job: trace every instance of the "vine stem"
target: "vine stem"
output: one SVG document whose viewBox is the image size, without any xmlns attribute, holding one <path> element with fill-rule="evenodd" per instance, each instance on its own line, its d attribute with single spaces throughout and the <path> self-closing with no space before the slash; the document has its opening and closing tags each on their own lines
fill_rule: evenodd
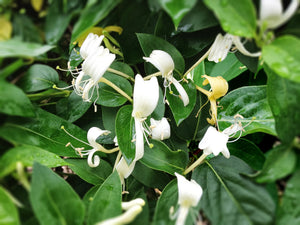
<svg viewBox="0 0 300 225">
<path fill-rule="evenodd" d="M 152 78 L 153 77 L 159 76 L 163 74 L 161 72 L 157 72 L 155 73 L 154 73 L 145 77 L 144 76 L 144 80 L 148 80 Z"/>
<path fill-rule="evenodd" d="M 110 68 L 108 68 L 107 71 L 110 72 L 114 73 L 127 79 L 132 81 L 133 83 L 135 81 L 134 78 L 133 78 L 130 76 L 120 71 Z"/>
<path fill-rule="evenodd" d="M 211 46 L 210 49 L 196 62 L 193 66 L 189 68 L 183 76 L 184 79 L 188 74 L 189 73 L 198 66 L 201 62 L 207 58 L 211 50 Z"/>
<path fill-rule="evenodd" d="M 200 158 L 198 159 L 191 165 L 185 170 L 183 174 L 185 175 L 192 171 L 192 170 L 202 163 L 203 161 L 207 156 L 206 154 L 202 154 Z"/>
<path fill-rule="evenodd" d="M 103 77 L 101 77 L 99 81 L 100 82 L 104 83 L 111 87 L 115 90 L 120 94 L 130 101 L 132 104 L 133 102 L 133 101 L 131 97 L 126 94 L 126 93 L 113 83 L 107 79 Z"/>
</svg>

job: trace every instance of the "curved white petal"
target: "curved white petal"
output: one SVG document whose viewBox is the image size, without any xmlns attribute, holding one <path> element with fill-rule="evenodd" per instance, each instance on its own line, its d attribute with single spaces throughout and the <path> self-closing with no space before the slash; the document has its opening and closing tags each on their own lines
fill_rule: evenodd
<svg viewBox="0 0 300 225">
<path fill-rule="evenodd" d="M 102 147 L 98 142 L 97 144 L 96 140 L 99 136 L 106 135 L 107 135 L 111 132 L 107 130 L 103 130 L 97 127 L 93 127 L 89 129 L 87 135 L 87 139 L 90 145 L 95 149 L 103 148 Z"/>
<path fill-rule="evenodd" d="M 76 79 L 75 80 L 74 89 L 77 94 L 81 94 L 83 90 L 82 91 L 81 82 L 84 76 L 85 75 L 83 71 L 80 71 L 80 72 Z"/>
<path fill-rule="evenodd" d="M 223 61 L 226 57 L 232 45 L 232 35 L 229 34 L 225 34 L 225 36 L 219 33 L 216 38 L 213 44 L 209 53 L 208 58 L 209 61 L 213 61 L 216 63 Z"/>
<path fill-rule="evenodd" d="M 123 156 L 117 165 L 116 168 L 116 169 L 120 176 L 121 177 L 126 178 L 130 177 L 129 176 L 132 172 L 135 166 L 135 161 L 133 161 L 128 167 L 128 165 L 125 159 L 124 158 Z"/>
<path fill-rule="evenodd" d="M 83 88 L 82 92 L 82 96 L 83 100 L 89 102 L 92 97 L 92 95 L 90 96 L 90 89 L 95 86 L 95 84 L 93 80 L 91 79 L 89 79 L 89 80 L 85 86 Z M 92 94 L 94 93 L 91 93 L 91 95 Z"/>
<path fill-rule="evenodd" d="M 173 77 L 171 77 L 170 81 L 173 83 L 179 94 L 181 99 L 183 102 L 184 106 L 188 105 L 189 103 L 189 98 L 185 90 L 179 82 Z"/>
<path fill-rule="evenodd" d="M 250 53 L 248 50 L 246 50 L 244 46 L 240 40 L 240 37 L 236 36 L 233 36 L 233 42 L 237 49 L 243 54 L 247 56 L 254 57 L 259 57 L 261 54 L 261 52 Z"/>
<path fill-rule="evenodd" d="M 178 187 L 178 204 L 181 206 L 185 207 L 189 207 L 196 206 L 200 200 L 200 199 L 202 195 L 203 191 L 201 187 L 198 183 L 193 180 L 190 181 L 188 180 L 183 176 L 177 173 L 175 173 L 176 177 L 177 177 Z"/>
<path fill-rule="evenodd" d="M 142 158 L 144 154 L 144 137 L 142 123 L 139 118 L 135 118 L 135 126 L 136 146 L 135 157 L 134 161 L 136 161 Z"/>
<path fill-rule="evenodd" d="M 95 149 L 92 150 L 91 149 L 88 155 L 87 162 L 90 167 L 95 167 L 99 166 L 100 162 L 100 157 L 97 155 L 93 155 L 95 154 L 97 150 Z"/>
<path fill-rule="evenodd" d="M 260 0 L 260 20 L 264 21 L 268 21 L 277 20 L 282 14 L 283 9 L 282 5 L 281 0 Z"/>
<path fill-rule="evenodd" d="M 277 23 L 276 23 L 271 26 L 268 27 L 272 28 L 275 28 L 280 26 L 287 22 L 294 14 L 298 8 L 299 4 L 299 0 L 291 0 L 291 2 L 288 7 L 282 15 L 278 21 L 277 19 Z"/>
<path fill-rule="evenodd" d="M 152 64 L 161 72 L 163 77 L 167 77 L 171 75 L 174 69 L 174 62 L 172 58 L 167 52 L 160 50 L 153 50 L 149 57 L 143 57 L 143 59 Z"/>
<path fill-rule="evenodd" d="M 157 105 L 159 97 L 159 87 L 158 82 L 156 77 L 152 77 L 149 81 L 144 81 L 141 75 L 137 74 L 135 78 L 135 82 L 133 96 L 133 109 L 132 116 L 138 118 L 145 118 L 151 114 L 155 109 Z"/>
<path fill-rule="evenodd" d="M 80 49 L 80 54 L 83 59 L 85 59 L 90 55 L 94 54 L 94 53 L 99 45 L 100 46 L 101 43 L 104 37 L 102 34 L 100 37 L 98 35 L 91 33 L 89 33 L 89 34 L 84 41 Z"/>
<path fill-rule="evenodd" d="M 164 140 L 169 138 L 171 133 L 170 126 L 166 118 L 164 117 L 160 120 L 154 120 L 152 117 L 150 120 L 152 132 L 151 131 L 152 137 L 152 139 L 159 140 Z"/>
<path fill-rule="evenodd" d="M 132 207 L 136 205 L 144 206 L 145 205 L 145 201 L 141 198 L 136 198 L 136 199 L 126 202 L 122 202 L 121 205 L 122 203 L 122 208 L 123 210 L 127 210 Z"/>
</svg>

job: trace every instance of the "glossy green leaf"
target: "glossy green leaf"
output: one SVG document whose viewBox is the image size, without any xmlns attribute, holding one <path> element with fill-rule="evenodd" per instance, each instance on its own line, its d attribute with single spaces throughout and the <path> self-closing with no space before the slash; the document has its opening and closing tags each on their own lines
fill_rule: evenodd
<svg viewBox="0 0 300 225">
<path fill-rule="evenodd" d="M 35 115 L 34 112 L 33 107 L 30 101 L 21 89 L 20 89 L 14 85 L 7 82 L 3 80 L 0 80 L 0 112 L 5 114 L 12 115 L 28 117 L 32 117 Z"/>
<path fill-rule="evenodd" d="M 212 224 L 225 225 L 231 224 L 252 225 L 269 225 L 274 224 L 275 204 L 264 187 L 256 184 L 249 178 L 240 174 L 248 174 L 252 173 L 250 167 L 241 160 L 233 156 L 228 159 L 221 156 L 212 159 L 196 168 L 192 175 L 192 179 L 196 180 L 200 184 L 203 189 L 203 195 L 200 201 L 201 207 L 205 214 Z"/>
<path fill-rule="evenodd" d="M 75 150 L 71 148 L 71 146 L 66 147 L 66 144 L 70 142 L 76 147 L 83 147 L 88 150 L 90 147 L 76 140 L 72 137 L 66 134 L 61 128 L 63 125 L 67 131 L 83 141 L 86 141 L 87 133 L 80 128 L 61 118 L 55 115 L 38 108 L 35 109 L 36 117 L 34 118 L 12 118 L 6 122 L 3 126 L 0 127 L 0 137 L 6 140 L 15 145 L 19 145 L 23 144 L 36 146 L 61 156 L 79 157 L 75 154 Z"/>
<path fill-rule="evenodd" d="M 191 0 L 187 1 L 183 0 L 158 0 L 161 5 L 166 12 L 170 15 L 175 25 L 175 27 L 178 27 L 178 25 L 181 20 L 193 7 L 196 4 L 197 0 Z"/>
<path fill-rule="evenodd" d="M 293 82 L 287 79 L 283 78 L 279 76 L 275 73 L 268 67 L 264 67 L 265 70 L 268 76 L 267 88 L 267 92 L 268 100 L 271 109 L 275 119 L 275 127 L 279 137 L 283 143 L 289 143 L 293 141 L 294 137 L 300 134 L 300 126 L 299 128 L 300 120 L 299 112 L 300 110 L 300 103 L 299 105 L 300 94 L 299 83 Z"/>
<path fill-rule="evenodd" d="M 237 1 L 233 0 L 204 0 L 204 3 L 214 12 L 216 16 L 219 20 L 224 31 L 234 35 L 248 37 L 254 37 L 256 32 L 256 11 L 254 5 L 251 0 L 241 0 Z"/>
<path fill-rule="evenodd" d="M 177 180 L 175 179 L 169 183 L 165 188 L 162 193 L 157 203 L 155 210 L 153 221 L 153 225 L 174 225 L 176 220 L 175 218 L 172 220 L 169 215 L 170 213 L 170 208 L 174 206 L 174 211 L 173 213 L 175 214 L 179 207 L 178 203 L 177 205 L 178 199 L 178 187 Z M 194 220 L 195 216 L 197 216 L 199 209 L 200 204 L 199 204 L 195 207 L 190 207 L 188 215 L 184 224 L 187 225 L 193 225 L 195 221 Z"/>
<path fill-rule="evenodd" d="M 122 196 L 121 191 L 122 191 L 120 178 L 116 171 L 110 175 L 100 187 L 94 196 L 93 200 L 91 201 L 88 213 L 87 225 L 93 225 L 100 221 L 120 215 L 122 211 L 121 206 Z"/>
<path fill-rule="evenodd" d="M 115 107 L 123 105 L 127 100 L 128 102 L 127 98 L 126 98 L 117 92 L 111 87 L 104 83 L 100 82 L 99 85 L 99 97 L 97 101 L 98 104 L 109 107 Z M 110 81 L 117 86 L 129 96 L 133 95 L 132 94 L 132 87 L 129 81 L 128 80 L 124 78 L 108 72 L 103 77 Z M 96 96 L 96 94 L 93 95 Z"/>
<path fill-rule="evenodd" d="M 269 45 L 264 46 L 262 50 L 262 57 L 266 64 L 275 72 L 280 76 L 289 80 L 300 83 L 300 52 L 299 47 L 300 43 L 300 39 L 296 37 L 287 35 L 276 39 Z"/>
<path fill-rule="evenodd" d="M 186 153 L 184 151 L 180 150 L 176 151 L 172 151 L 169 147 L 162 142 L 155 140 L 151 140 L 150 142 L 154 145 L 152 149 L 147 145 L 145 145 L 144 154 L 143 158 L 140 161 L 145 165 L 153 169 L 166 172 L 172 175 L 176 172 L 181 174 L 184 170 L 188 162 L 188 157 Z"/>
<path fill-rule="evenodd" d="M 223 130 L 228 127 L 235 122 L 234 115 L 239 114 L 245 118 L 243 119 L 239 119 L 243 126 L 250 123 L 247 127 L 244 128 L 245 132 L 243 131 L 242 135 L 244 135 L 256 132 L 264 132 L 272 135 L 276 135 L 274 119 L 269 105 L 267 99 L 267 90 L 266 86 L 249 86 L 236 89 L 232 91 L 222 98 L 219 104 L 220 107 L 218 113 L 218 122 L 220 130 Z"/>
<path fill-rule="evenodd" d="M 208 28 L 218 25 L 218 22 L 212 12 L 204 5 L 203 1 L 197 1 L 197 3 L 192 8 L 183 18 L 179 24 L 177 31 L 188 32 L 192 32 L 205 29 Z"/>
<path fill-rule="evenodd" d="M 197 96 L 197 92 L 193 82 L 189 81 L 189 83 L 183 82 L 181 84 L 185 90 L 188 95 L 189 99 L 189 104 L 186 106 L 184 106 L 182 101 L 178 95 L 178 93 L 176 89 L 172 84 L 171 86 L 172 90 L 175 94 L 170 94 L 167 89 L 166 97 L 167 99 L 177 125 L 177 126 L 190 115 L 196 103 Z"/>
<path fill-rule="evenodd" d="M 165 113 L 165 106 L 163 92 L 160 87 L 159 89 L 159 98 L 158 103 L 155 109 L 151 115 L 151 119 L 152 118 L 156 120 L 161 120 Z"/>
<path fill-rule="evenodd" d="M 266 156 L 266 160 L 264 165 L 262 169 L 256 178 L 256 181 L 260 183 L 271 182 L 273 182 L 288 175 L 292 173 L 296 165 L 297 159 L 297 157 L 295 153 L 291 147 L 289 147 L 282 145 L 280 145 L 267 152 Z"/>
<path fill-rule="evenodd" d="M 50 88 L 55 84 L 59 83 L 59 77 L 57 72 L 51 67 L 46 65 L 40 64 L 34 64 L 34 65 L 30 67 L 26 74 L 17 83 L 19 87 L 23 89 L 24 92 L 34 92 L 44 90 Z"/>
<path fill-rule="evenodd" d="M 277 213 L 276 224 L 277 225 L 287 225 L 285 224 L 294 225 L 298 225 L 300 222 L 300 205 L 298 204 L 300 200 L 300 171 L 298 170 L 287 183 L 283 196 L 282 200 L 279 205 Z"/>
<path fill-rule="evenodd" d="M 101 160 L 99 166 L 94 168 L 89 167 L 87 163 L 87 159 L 66 159 L 65 161 L 69 163 L 69 167 L 80 177 L 87 182 L 95 185 L 102 184 L 105 180 L 111 173 L 112 172 L 112 168 L 109 163 L 108 163 L 102 159 Z"/>
<path fill-rule="evenodd" d="M 115 125 L 117 113 L 119 109 L 120 108 L 112 107 L 107 107 L 101 106 L 102 115 L 103 125 L 105 129 L 110 131 L 111 132 L 111 136 L 116 136 L 115 133 L 116 135 L 115 129 Z"/>
<path fill-rule="evenodd" d="M 0 177 L 6 176 L 8 174 L 12 172 L 16 169 L 16 165 L 18 162 L 22 163 L 25 167 L 34 165 L 33 164 L 33 162 L 37 162 L 44 165 L 44 166 L 51 167 L 56 167 L 66 165 L 68 165 L 68 163 L 62 159 L 57 155 L 38 147 L 27 145 L 20 145 L 22 146 L 15 147 L 10 149 L 0 157 Z"/>
<path fill-rule="evenodd" d="M 242 138 L 235 142 L 229 143 L 228 142 L 227 146 L 230 152 L 230 154 L 235 156 L 241 159 L 249 165 L 252 169 L 257 170 L 261 170 L 263 166 L 265 161 L 265 157 L 261 150 L 252 142 L 246 139 Z"/>
<path fill-rule="evenodd" d="M 134 140 L 135 130 L 134 119 L 132 116 L 132 108 L 131 104 L 126 106 L 122 107 L 119 111 L 116 118 L 116 129 L 115 129 L 119 146 L 121 151 L 122 151 L 123 155 L 129 165 L 132 162 L 135 157 L 135 142 L 131 141 Z"/>
<path fill-rule="evenodd" d="M 41 225 L 55 225 L 76 224 L 80 225 L 83 223 L 85 210 L 83 202 L 81 201 L 79 197 L 69 184 L 62 178 L 56 174 L 50 169 L 37 163 L 35 163 L 33 167 L 33 171 L 32 178 L 30 196 L 30 201 L 36 216 L 38 219 Z"/>
<path fill-rule="evenodd" d="M 17 208 L 13 202 L 11 198 L 8 194 L 6 190 L 0 186 L 0 224 L 3 225 L 18 225 L 20 224 L 18 212 Z"/>
<path fill-rule="evenodd" d="M 129 75 L 129 76 L 134 78 L 135 73 L 134 72 L 130 66 L 129 65 L 122 62 L 116 61 L 115 61 L 111 64 L 110 68 L 117 70 L 126 74 Z"/>
<path fill-rule="evenodd" d="M 148 34 L 138 33 L 137 36 L 141 47 L 146 57 L 150 57 L 149 56 L 153 50 L 162 50 L 168 53 L 172 58 L 174 62 L 175 66 L 175 70 L 179 70 L 179 73 L 183 73 L 185 66 L 184 60 L 181 54 L 175 47 L 165 40 L 150 34 Z"/>
<path fill-rule="evenodd" d="M 83 116 L 85 112 L 89 109 L 92 104 L 92 102 L 87 102 L 83 101 L 82 96 L 77 95 L 74 91 L 67 98 L 63 98 L 57 102 L 56 107 L 57 115 L 65 119 L 70 122 L 73 122 L 77 120 Z"/>
<path fill-rule="evenodd" d="M 76 23 L 73 30 L 71 41 L 72 44 L 80 35 L 91 27 L 94 26 L 106 17 L 114 7 L 116 7 L 120 2 L 120 0 L 113 0 L 115 1 L 107 0 L 99 0 L 95 1 L 88 1 L 90 2 L 86 6 L 81 12 L 79 20 Z"/>
<path fill-rule="evenodd" d="M 7 57 L 25 57 L 23 58 L 35 57 L 43 54 L 54 48 L 56 46 L 48 45 L 43 45 L 35 43 L 25 42 L 15 39 L 10 39 L 12 40 L 2 41 L 0 43 L 0 58 Z"/>
</svg>

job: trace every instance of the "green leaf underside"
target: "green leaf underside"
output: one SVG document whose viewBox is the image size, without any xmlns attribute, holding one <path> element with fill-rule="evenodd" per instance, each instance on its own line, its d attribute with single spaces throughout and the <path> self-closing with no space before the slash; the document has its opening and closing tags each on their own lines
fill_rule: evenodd
<svg viewBox="0 0 300 225">
<path fill-rule="evenodd" d="M 20 145 L 22 146 L 15 147 L 8 150 L 5 154 L 1 156 L 0 161 L 0 177 L 6 176 L 8 174 L 12 172 L 16 169 L 16 164 L 19 162 L 23 164 L 23 166 L 27 167 L 28 166 L 32 166 L 34 162 L 37 162 L 44 165 L 48 167 L 56 167 L 66 165 L 68 165 L 68 163 L 62 159 L 57 155 L 45 150 L 35 146 L 25 145 Z"/>
<path fill-rule="evenodd" d="M 132 107 L 131 105 L 127 105 L 122 107 L 117 114 L 116 121 L 116 129 L 115 129 L 117 137 L 119 147 L 122 152 L 124 157 L 128 164 L 132 162 L 135 157 L 135 142 L 133 142 L 135 133 L 134 119 L 132 116 Z"/>
<path fill-rule="evenodd" d="M 87 225 L 93 225 L 100 221 L 120 215 L 122 211 L 121 206 L 122 196 L 121 191 L 122 191 L 120 178 L 116 171 L 110 175 L 103 183 L 95 194 L 90 204 L 88 212 L 88 216 Z"/>
<path fill-rule="evenodd" d="M 272 135 L 276 135 L 275 127 L 275 123 L 269 104 L 268 105 L 266 90 L 267 92 L 266 86 L 249 86 L 236 89 L 232 91 L 222 98 L 219 103 L 218 116 L 218 123 L 221 131 L 228 127 L 235 122 L 234 115 L 239 114 L 245 118 L 237 120 L 243 123 L 241 124 L 244 126 L 250 123 L 247 127 L 244 128 L 245 132 L 242 133 L 243 136 L 250 133 L 259 132 L 264 132 Z"/>
<path fill-rule="evenodd" d="M 280 76 L 289 80 L 300 83 L 300 52 L 299 48 L 300 44 L 300 39 L 293 36 L 286 35 L 276 39 L 269 45 L 264 46 L 262 50 L 262 57 L 268 66 Z"/>
<path fill-rule="evenodd" d="M 214 12 L 216 16 L 219 20 L 224 31 L 234 35 L 248 37 L 254 37 L 256 30 L 256 13 L 255 8 L 251 0 L 241 0 L 237 1 L 233 0 L 205 0 L 204 3 Z"/>
<path fill-rule="evenodd" d="M 33 167 L 33 173 L 31 186 L 30 199 L 33 209 L 41 225 L 60 225 L 70 224 L 79 225 L 83 223 L 84 217 L 84 205 L 77 194 L 72 188 L 64 179 L 60 177 L 51 170 L 37 163 L 35 163 Z"/>
<path fill-rule="evenodd" d="M 151 140 L 150 142 L 154 145 L 152 149 L 147 145 L 145 145 L 144 154 L 143 158 L 140 161 L 145 165 L 153 169 L 163 171 L 168 173 L 172 175 L 176 172 L 181 174 L 184 170 L 186 166 L 188 161 L 188 157 L 186 153 L 180 150 L 176 151 L 173 151 L 168 148 L 164 143 L 156 140 Z"/>
<path fill-rule="evenodd" d="M 213 224 L 224 225 L 231 224 L 252 225 L 272 225 L 274 221 L 275 205 L 268 193 L 263 187 L 254 183 L 248 178 L 242 175 L 252 173 L 252 170 L 241 160 L 233 156 L 227 159 L 222 156 L 219 156 L 200 166 L 193 172 L 192 179 L 196 180 L 200 184 L 204 191 L 200 202 L 201 207 L 205 214 Z"/>
</svg>

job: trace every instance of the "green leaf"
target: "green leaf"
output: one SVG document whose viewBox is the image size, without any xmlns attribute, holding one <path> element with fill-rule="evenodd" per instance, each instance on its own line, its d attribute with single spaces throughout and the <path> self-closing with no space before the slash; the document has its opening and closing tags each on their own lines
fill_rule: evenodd
<svg viewBox="0 0 300 225">
<path fill-rule="evenodd" d="M 283 143 L 289 143 L 293 141 L 294 137 L 300 134 L 300 126 L 299 128 L 300 121 L 299 110 L 300 112 L 300 107 L 299 103 L 300 95 L 299 83 L 293 82 L 287 79 L 281 77 L 272 71 L 269 67 L 264 67 L 265 70 L 268 76 L 267 91 L 268 101 L 274 117 L 275 119 L 275 127 L 279 137 Z"/>
<path fill-rule="evenodd" d="M 27 119 L 23 118 L 12 118 L 6 122 L 3 126 L 0 127 L 0 137 L 6 140 L 15 145 L 23 145 L 23 144 L 36 146 L 61 156 L 78 157 L 75 152 L 70 146 L 66 148 L 66 144 L 70 142 L 76 147 L 83 147 L 88 150 L 91 147 L 76 140 L 72 137 L 65 133 L 61 128 L 63 125 L 67 131 L 75 136 L 80 139 L 86 141 L 87 133 L 80 128 L 66 121 L 55 115 L 45 111 L 37 107 L 35 109 L 36 117 Z"/>
<path fill-rule="evenodd" d="M 265 157 L 261 150 L 252 142 L 246 139 L 239 139 L 238 141 L 226 144 L 230 152 L 230 154 L 235 156 L 241 159 L 249 165 L 252 169 L 257 170 L 261 170 L 263 167 L 265 161 Z"/>
<path fill-rule="evenodd" d="M 132 106 L 130 105 L 126 105 L 121 108 L 117 114 L 116 121 L 116 129 L 115 129 L 117 137 L 119 147 L 122 153 L 128 164 L 132 162 L 135 157 L 135 143 L 133 142 L 135 133 L 134 119 L 132 116 Z"/>
<path fill-rule="evenodd" d="M 296 165 L 297 159 L 297 157 L 295 153 L 291 147 L 289 147 L 282 145 L 280 145 L 267 152 L 266 156 L 266 160 L 264 165 L 262 169 L 256 178 L 256 182 L 263 183 L 268 182 L 268 183 L 276 181 L 278 179 L 285 177 L 293 172 L 294 169 Z"/>
<path fill-rule="evenodd" d="M 59 77 L 57 71 L 52 68 L 46 65 L 38 64 L 34 64 L 34 65 L 30 67 L 26 74 L 17 83 L 19 87 L 23 89 L 24 92 L 34 92 L 44 90 L 50 88 L 55 84 L 59 83 Z"/>
<path fill-rule="evenodd" d="M 87 102 L 83 101 L 82 97 L 78 95 L 73 91 L 67 98 L 63 98 L 57 102 L 56 107 L 57 115 L 65 119 L 70 122 L 73 122 L 77 120 L 83 116 L 85 112 L 89 109 L 92 103 L 93 102 Z"/>
<path fill-rule="evenodd" d="M 264 46 L 262 50 L 262 57 L 266 64 L 275 72 L 280 76 L 289 80 L 300 83 L 300 52 L 299 47 L 300 43 L 300 39 L 290 35 L 286 35 L 276 39 L 269 45 Z"/>
<path fill-rule="evenodd" d="M 214 12 L 216 16 L 219 20 L 224 31 L 234 35 L 248 37 L 250 38 L 255 36 L 256 32 L 256 11 L 254 6 L 251 0 L 241 0 L 237 1 L 233 0 L 204 0 L 204 3 Z"/>
<path fill-rule="evenodd" d="M 18 225 L 20 224 L 18 212 L 17 208 L 14 204 L 11 198 L 8 194 L 5 189 L 0 186 L 0 224 L 3 225 Z"/>
<path fill-rule="evenodd" d="M 45 53 L 54 48 L 56 46 L 47 45 L 43 45 L 35 43 L 25 42 L 15 39 L 10 39 L 12 40 L 2 41 L 0 43 L 0 58 L 9 57 L 22 57 L 26 58 L 35 57 Z"/>
<path fill-rule="evenodd" d="M 236 89 L 232 91 L 222 98 L 219 104 L 220 110 L 218 113 L 218 123 L 221 131 L 228 127 L 235 122 L 234 115 L 239 114 L 245 118 L 239 120 L 242 124 L 244 126 L 249 123 L 251 123 L 243 129 L 246 131 L 242 133 L 243 136 L 250 133 L 259 132 L 264 132 L 276 136 L 275 125 L 274 119 L 269 105 L 267 99 L 266 86 L 247 86 Z"/>
<path fill-rule="evenodd" d="M 170 213 L 170 208 L 174 206 L 174 212 L 175 214 L 177 209 L 178 211 L 178 185 L 176 179 L 175 179 L 169 183 L 165 188 L 162 193 L 157 203 L 155 210 L 153 221 L 153 225 L 174 225 L 176 220 L 174 219 L 172 220 L 169 215 Z M 200 203 L 195 207 L 193 207 L 189 209 L 189 211 L 188 215 L 184 224 L 187 225 L 191 225 L 195 224 L 194 218 L 198 213 L 200 207 Z"/>
<path fill-rule="evenodd" d="M 190 115 L 196 103 L 197 95 L 197 91 L 194 84 L 189 79 L 189 83 L 183 82 L 181 83 L 183 87 L 188 95 L 189 99 L 189 103 L 188 105 L 184 107 L 182 100 L 180 98 L 176 89 L 172 84 L 171 86 L 173 92 L 176 95 L 170 94 L 167 89 L 166 97 L 167 99 L 177 125 L 177 126 Z"/>
<path fill-rule="evenodd" d="M 138 33 L 137 36 L 141 47 L 146 57 L 150 57 L 149 56 L 153 50 L 162 50 L 168 53 L 172 58 L 174 62 L 175 66 L 175 70 L 179 71 L 179 73 L 183 73 L 184 71 L 185 65 L 184 60 L 181 54 L 175 47 L 165 40 L 150 34 L 148 34 Z"/>
<path fill-rule="evenodd" d="M 114 90 L 113 88 L 104 83 L 100 82 L 99 85 L 99 97 L 97 101 L 98 104 L 109 107 L 117 107 L 123 105 L 128 99 Z M 129 96 L 133 95 L 132 94 L 132 87 L 129 81 L 126 79 L 122 77 L 116 75 L 112 73 L 106 72 L 103 77 L 110 81 L 122 90 Z M 93 95 L 96 96 L 96 94 Z"/>
<path fill-rule="evenodd" d="M 176 28 L 177 28 L 179 23 L 184 16 L 193 8 L 197 1 L 198 0 L 191 0 L 187 1 L 183 0 L 158 0 L 161 5 L 166 12 L 170 15 L 174 23 Z"/>
<path fill-rule="evenodd" d="M 248 178 L 240 174 L 248 174 L 252 173 L 250 167 L 241 160 L 233 156 L 228 159 L 221 156 L 214 158 L 202 165 L 196 168 L 192 175 L 192 179 L 196 180 L 200 184 L 203 189 L 203 195 L 200 201 L 201 207 L 205 214 L 211 222 L 212 224 L 225 225 L 231 224 L 250 225 L 269 225 L 274 224 L 275 205 L 265 188 L 254 183 Z"/>
<path fill-rule="evenodd" d="M 160 87 L 159 89 L 159 98 L 158 103 L 154 111 L 152 112 L 151 117 L 152 118 L 156 120 L 161 120 L 165 113 L 165 106 L 163 92 Z"/>
<path fill-rule="evenodd" d="M 44 165 L 44 166 L 51 167 L 56 167 L 66 165 L 68 165 L 68 163 L 62 159 L 57 155 L 40 148 L 34 146 L 26 145 L 20 145 L 22 146 L 15 147 L 10 149 L 0 157 L 0 177 L 3 177 L 12 172 L 16 169 L 16 163 L 21 162 L 25 167 L 34 165 L 33 164 L 33 162 L 37 162 Z"/>
<path fill-rule="evenodd" d="M 110 68 L 117 70 L 126 74 L 129 75 L 129 76 L 134 78 L 135 74 L 131 67 L 129 65 L 122 62 L 116 61 L 115 61 L 111 64 Z"/>
<path fill-rule="evenodd" d="M 287 183 L 283 196 L 282 200 L 278 208 L 277 214 L 276 225 L 287 225 L 285 224 L 294 225 L 298 225 L 300 222 L 300 207 L 298 203 L 299 203 L 300 199 L 300 171 L 298 170 Z"/>
<path fill-rule="evenodd" d="M 33 110 L 33 107 L 30 101 L 21 89 L 20 89 L 14 85 L 9 83 L 4 80 L 0 80 L 0 112 L 3 113 L 11 115 L 29 117 L 33 117 L 35 114 Z M 0 44 L 2 43 L 1 41 Z"/>
<path fill-rule="evenodd" d="M 186 166 L 188 162 L 188 157 L 187 155 L 183 150 L 173 151 L 166 145 L 162 142 L 155 140 L 151 140 L 151 142 L 154 146 L 151 148 L 147 145 L 145 145 L 144 154 L 143 158 L 140 161 L 145 165 L 153 169 L 166 172 L 172 175 L 176 172 L 178 173 L 182 173 L 185 169 Z"/>
<path fill-rule="evenodd" d="M 86 159 L 66 159 L 65 161 L 69 163 L 69 167 L 80 177 L 87 182 L 95 185 L 102 184 L 105 180 L 111 173 L 112 172 L 112 168 L 109 163 L 108 163 L 102 159 L 101 160 L 99 166 L 94 168 L 89 167 Z"/>
<path fill-rule="evenodd" d="M 107 0 L 97 0 L 93 1 L 89 1 L 90 4 L 87 4 L 85 8 L 81 11 L 79 20 L 76 23 L 73 30 L 71 41 L 72 44 L 80 35 L 91 27 L 96 25 L 97 24 L 109 14 L 111 10 L 117 6 L 120 2 L 120 0 L 113 0 L 115 1 Z"/>
<path fill-rule="evenodd" d="M 85 211 L 83 202 L 81 201 L 79 197 L 69 184 L 62 178 L 56 174 L 50 169 L 37 163 L 34 163 L 33 170 L 30 195 L 30 201 L 36 216 L 38 219 L 41 225 L 60 225 L 70 224 L 79 225 L 83 224 L 84 216 Z"/>
<path fill-rule="evenodd" d="M 116 171 L 110 175 L 100 187 L 94 196 L 93 200 L 91 201 L 88 213 L 87 222 L 88 225 L 93 225 L 100 221 L 120 215 L 122 211 L 121 206 L 122 196 L 121 191 L 122 191 L 120 178 Z"/>
</svg>

